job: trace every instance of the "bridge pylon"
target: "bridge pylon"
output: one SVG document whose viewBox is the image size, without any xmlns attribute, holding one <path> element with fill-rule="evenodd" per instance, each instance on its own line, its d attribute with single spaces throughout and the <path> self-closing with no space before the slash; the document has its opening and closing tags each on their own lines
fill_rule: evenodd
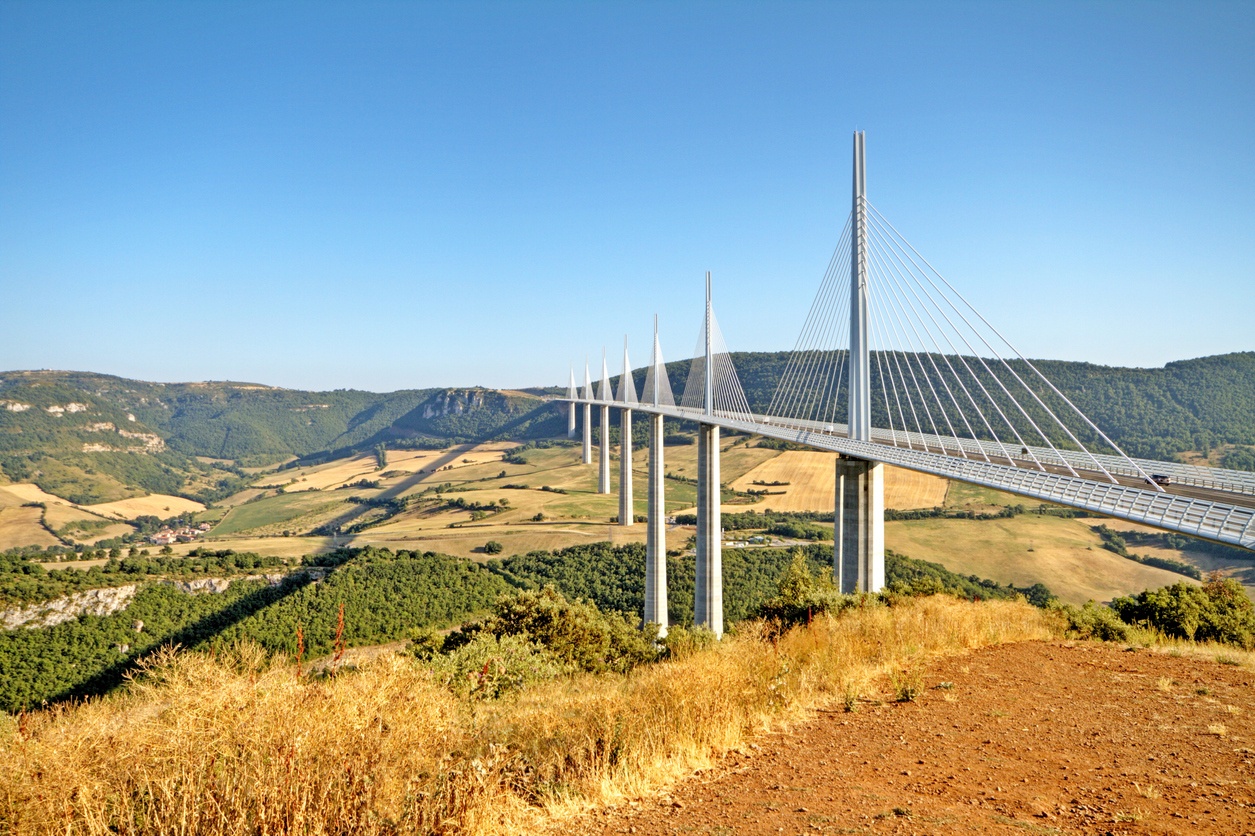
<svg viewBox="0 0 1255 836">
<path fill-rule="evenodd" d="M 694 620 L 697 625 L 709 628 L 716 636 L 722 638 L 723 628 L 721 498 L 720 465 L 720 427 L 714 424 L 699 423 L 698 452 L 696 571 Z M 711 297 L 711 273 L 706 273 L 706 285 L 704 395 L 704 415 L 714 418 L 713 312 Z"/>
<path fill-rule="evenodd" d="M 598 398 L 602 403 L 599 408 L 600 412 L 599 469 L 598 494 L 610 494 L 610 404 L 613 400 L 613 394 L 610 387 L 608 371 L 604 348 L 602 377 Z"/>
<path fill-rule="evenodd" d="M 582 406 L 582 423 L 583 427 L 582 446 L 582 463 L 586 465 L 592 463 L 591 427 L 591 406 L 588 402 L 593 398 L 593 390 L 588 362 L 586 357 L 585 379 L 582 396 L 585 402 Z"/>
<path fill-rule="evenodd" d="M 631 405 L 637 402 L 634 382 L 632 376 L 627 347 L 627 336 L 624 340 L 623 369 L 618 400 L 625 405 L 620 409 L 620 432 L 621 438 L 619 496 L 619 525 L 624 526 L 632 526 L 635 521 L 633 486 L 633 449 L 632 412 Z"/>
<path fill-rule="evenodd" d="M 875 592 L 884 587 L 884 484 L 882 463 L 840 456 L 836 465 L 837 483 L 835 501 L 834 576 L 842 592 Z M 854 133 L 853 156 L 852 221 L 848 428 L 850 440 L 871 442 L 871 405 L 869 316 L 871 301 L 869 290 L 865 148 L 865 133 L 859 131 Z"/>
<path fill-rule="evenodd" d="M 666 637 L 669 620 L 667 594 L 665 478 L 664 445 L 665 433 L 664 416 L 660 413 L 650 414 L 647 503 L 646 565 L 644 623 L 658 625 L 660 637 Z M 657 407 L 667 403 L 674 405 L 666 375 L 658 337 L 658 319 L 654 317 L 654 342 L 650 368 L 642 395 L 642 402 Z"/>
<path fill-rule="evenodd" d="M 567 435 L 568 439 L 574 439 L 576 435 L 577 425 L 576 404 L 574 402 L 577 396 L 577 392 L 574 374 L 573 365 L 570 372 L 570 379 L 568 389 L 568 426 Z"/>
</svg>

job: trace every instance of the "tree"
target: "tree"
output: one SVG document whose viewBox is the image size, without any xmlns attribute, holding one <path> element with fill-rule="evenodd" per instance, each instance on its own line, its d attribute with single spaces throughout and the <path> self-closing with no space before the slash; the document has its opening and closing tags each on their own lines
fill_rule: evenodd
<svg viewBox="0 0 1255 836">
<path fill-rule="evenodd" d="M 488 541 L 484 547 L 484 552 L 488 554 L 500 554 L 504 549 L 503 545 L 497 541 Z"/>
</svg>

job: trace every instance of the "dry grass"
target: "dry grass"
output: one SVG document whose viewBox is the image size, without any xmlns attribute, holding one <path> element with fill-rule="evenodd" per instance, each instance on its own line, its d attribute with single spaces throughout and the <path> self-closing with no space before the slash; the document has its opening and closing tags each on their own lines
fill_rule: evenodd
<svg viewBox="0 0 1255 836">
<path fill-rule="evenodd" d="M 1065 602 L 1082 604 L 1087 600 L 1106 601 L 1118 596 L 1191 580 L 1173 572 L 1140 564 L 1103 550 L 1100 538 L 1090 528 L 1096 521 L 1083 519 L 1068 519 L 1027 513 L 1014 518 L 983 521 L 956 519 L 933 519 L 885 522 L 886 547 L 910 557 L 939 563 L 961 574 L 973 574 L 1022 587 L 1041 582 Z"/>
<path fill-rule="evenodd" d="M 204 504 L 178 496 L 155 494 L 82 507 L 96 514 L 133 519 L 140 516 L 149 515 L 156 516 L 163 519 L 186 513 L 194 513 L 205 510 Z"/>
<path fill-rule="evenodd" d="M 66 500 L 44 491 L 35 484 L 25 483 L 15 483 L 6 485 L 0 489 L 0 494 L 7 494 L 10 502 L 15 498 L 19 504 L 34 502 L 69 504 Z"/>
<path fill-rule="evenodd" d="M 751 507 L 758 511 L 767 508 L 777 511 L 825 511 L 833 509 L 835 488 L 835 456 L 830 453 L 815 451 L 787 451 L 763 462 L 735 480 L 726 479 L 736 490 L 765 489 L 773 494 Z M 886 465 L 885 472 L 885 504 L 887 508 L 903 509 L 940 507 L 945 502 L 948 484 L 946 479 Z M 754 481 L 769 482 L 790 482 L 787 486 L 755 486 Z"/>
<path fill-rule="evenodd" d="M 41 524 L 42 509 L 37 507 L 16 507 L 0 508 L 0 550 L 30 545 L 48 546 L 59 544 L 58 540 L 47 531 Z"/>
<path fill-rule="evenodd" d="M 774 645 L 749 629 L 711 648 L 623 676 L 582 676 L 553 682 L 498 703 L 462 703 L 432 681 L 428 672 L 395 654 L 368 662 L 358 671 L 327 679 L 297 679 L 290 667 L 269 666 L 255 654 L 227 660 L 192 653 L 160 660 L 144 680 L 115 698 L 0 720 L 0 829 L 16 834 L 195 833 L 529 833 L 576 809 L 649 792 L 710 762 L 711 757 L 770 727 L 803 717 L 811 708 L 878 689 L 890 672 L 916 667 L 929 657 L 1014 640 L 1049 638 L 1051 630 L 1040 612 L 1020 603 L 970 604 L 939 596 L 888 608 L 873 606 L 793 632 Z"/>
</svg>

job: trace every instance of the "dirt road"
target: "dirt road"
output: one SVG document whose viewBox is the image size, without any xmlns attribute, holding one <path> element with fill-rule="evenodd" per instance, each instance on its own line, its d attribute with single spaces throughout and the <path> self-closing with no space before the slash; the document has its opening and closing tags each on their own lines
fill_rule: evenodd
<svg viewBox="0 0 1255 836">
<path fill-rule="evenodd" d="M 925 673 L 923 695 L 913 702 L 865 702 L 852 714 L 837 706 L 804 725 L 727 756 L 717 768 L 674 787 L 668 795 L 568 821 L 564 832 L 611 834 L 811 834 L 820 833 L 939 834 L 972 833 L 1255 834 L 1255 672 L 1234 665 L 1092 643 L 1025 643 L 996 647 L 939 662 Z"/>
</svg>

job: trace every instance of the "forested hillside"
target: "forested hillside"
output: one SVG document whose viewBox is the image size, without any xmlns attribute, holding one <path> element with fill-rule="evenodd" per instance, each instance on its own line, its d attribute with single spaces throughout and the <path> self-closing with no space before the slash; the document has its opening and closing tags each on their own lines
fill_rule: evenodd
<svg viewBox="0 0 1255 836">
<path fill-rule="evenodd" d="M 552 585 L 569 598 L 587 600 L 605 612 L 619 611 L 636 620 L 643 609 L 645 548 L 640 544 L 617 546 L 602 542 L 552 552 L 538 551 L 485 565 L 439 554 L 369 548 L 344 550 L 305 559 L 300 566 L 283 568 L 276 560 L 249 554 L 221 553 L 199 559 L 197 567 L 182 565 L 183 560 L 129 559 L 85 572 L 64 569 L 83 583 L 53 579 L 40 586 L 28 581 L 48 575 L 31 560 L 9 555 L 0 566 L 0 601 L 26 602 L 122 581 L 140 586 L 126 608 L 106 616 L 85 615 L 51 627 L 0 630 L 0 711 L 21 711 L 48 701 L 102 693 L 116 686 L 145 659 L 163 647 L 224 649 L 240 641 L 252 641 L 271 653 L 317 658 L 343 647 L 377 644 L 419 636 L 430 629 L 457 625 L 490 608 L 503 593 Z M 728 550 L 724 552 L 725 618 L 729 626 L 750 616 L 775 592 L 792 555 L 786 550 Z M 968 598 L 1013 598 L 1018 590 L 990 581 L 956 575 L 937 565 L 890 554 L 887 561 L 887 583 L 915 587 L 927 579 L 927 591 L 947 590 Z M 669 604 L 672 623 L 692 624 L 695 569 L 692 555 L 669 558 Z M 171 583 L 169 578 L 236 578 L 224 592 L 190 594 Z M 815 575 L 831 572 L 831 548 L 811 547 L 805 553 Z M 257 570 L 288 572 L 281 584 L 258 579 Z"/>
<path fill-rule="evenodd" d="M 403 446 L 428 442 L 540 438 L 565 432 L 564 410 L 544 397 L 564 390 L 501 391 L 479 388 L 408 390 L 382 394 L 352 390 L 310 392 L 231 382 L 159 384 L 79 372 L 0 372 L 0 471 L 11 481 L 33 481 L 46 491 L 87 504 L 140 492 L 170 493 L 209 501 L 238 486 L 239 468 L 278 462 L 288 458 L 326 458 L 383 445 Z M 1129 454 L 1167 459 L 1187 451 L 1208 452 L 1225 444 L 1224 466 L 1255 470 L 1255 351 L 1174 362 L 1157 369 L 1118 368 L 1063 361 L 1035 361 L 1035 365 Z M 752 409 L 767 411 L 789 360 L 787 352 L 733 353 L 732 358 Z M 917 377 L 924 390 L 940 368 L 956 367 L 973 391 L 983 382 L 1030 444 L 1038 442 L 1027 422 L 977 361 L 920 356 Z M 683 392 L 691 361 L 668 363 L 668 373 L 677 397 Z M 901 428 L 901 415 L 887 415 L 883 398 L 873 398 L 873 422 Z M 1050 424 L 1041 406 L 1021 395 L 1021 405 L 1042 427 Z M 873 390 L 880 392 L 880 371 L 894 366 L 888 355 L 871 365 Z M 846 412 L 842 396 L 825 411 L 838 423 Z M 1043 393 L 1042 400 L 1061 415 L 1068 409 L 1056 395 Z M 1032 373 L 1022 361 L 1010 364 L 1026 380 Z M 638 389 L 644 386 L 644 368 L 633 373 Z M 1087 444 L 1095 437 L 1071 422 Z M 980 421 L 968 414 L 972 426 L 987 437 Z M 1052 442 L 1067 443 L 1061 432 L 1054 431 Z M 939 415 L 937 430 L 947 432 Z"/>
</svg>

